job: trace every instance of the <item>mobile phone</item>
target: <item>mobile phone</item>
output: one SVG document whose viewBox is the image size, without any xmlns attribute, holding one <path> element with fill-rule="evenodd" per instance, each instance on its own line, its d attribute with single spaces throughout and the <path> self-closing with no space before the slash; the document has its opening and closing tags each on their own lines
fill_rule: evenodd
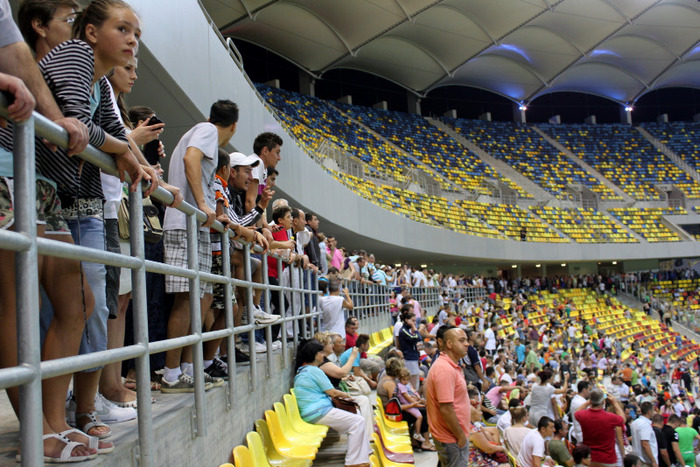
<svg viewBox="0 0 700 467">
<path fill-rule="evenodd" d="M 151 116 L 147 123 L 147 126 L 150 126 L 155 125 L 161 123 L 165 123 L 161 120 L 154 114 L 155 115 Z"/>
</svg>

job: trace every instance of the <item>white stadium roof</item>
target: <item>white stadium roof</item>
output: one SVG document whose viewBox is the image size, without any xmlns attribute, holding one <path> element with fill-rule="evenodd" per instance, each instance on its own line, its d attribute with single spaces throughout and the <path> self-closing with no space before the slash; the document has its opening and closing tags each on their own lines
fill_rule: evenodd
<svg viewBox="0 0 700 467">
<path fill-rule="evenodd" d="M 542 95 L 564 91 L 594 94 L 622 103 L 632 103 L 649 91 L 667 87 L 700 87 L 700 1 L 695 0 L 248 0 L 201 0 L 224 35 L 254 43 L 284 57 L 318 78 L 332 69 L 355 69 L 386 78 L 422 96 L 440 86 L 458 85 L 485 89 L 519 102 L 529 102 Z"/>
</svg>

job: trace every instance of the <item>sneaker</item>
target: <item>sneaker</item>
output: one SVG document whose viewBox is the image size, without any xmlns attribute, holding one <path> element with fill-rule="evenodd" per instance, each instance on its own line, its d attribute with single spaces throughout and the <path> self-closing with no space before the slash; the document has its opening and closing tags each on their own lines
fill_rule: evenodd
<svg viewBox="0 0 700 467">
<path fill-rule="evenodd" d="M 235 360 L 237 365 L 249 365 L 250 363 L 250 357 L 237 348 L 235 350 Z"/>
<path fill-rule="evenodd" d="M 228 380 L 228 368 L 227 364 L 220 359 L 215 357 L 211 365 L 203 371 L 209 375 L 216 378 L 223 378 L 224 380 Z"/>
<path fill-rule="evenodd" d="M 125 408 L 117 406 L 105 398 L 98 392 L 95 397 L 95 410 L 99 419 L 105 423 L 116 423 L 123 422 L 135 419 L 137 416 L 137 410 L 132 407 Z"/>
<path fill-rule="evenodd" d="M 268 324 L 273 323 L 281 319 L 281 316 L 277 315 L 273 315 L 265 312 L 260 307 L 256 306 L 253 313 L 255 320 L 256 324 Z"/>
<path fill-rule="evenodd" d="M 256 353 L 266 353 L 267 351 L 267 345 L 263 343 L 257 342 L 255 342 L 255 349 Z"/>
<path fill-rule="evenodd" d="M 73 398 L 72 391 L 70 391 L 67 398 L 66 403 L 66 421 L 70 426 L 75 427 L 76 425 L 75 417 L 76 413 L 76 404 Z"/>
<path fill-rule="evenodd" d="M 277 340 L 272 343 L 272 350 L 278 350 L 282 348 L 282 342 L 279 340 Z"/>
<path fill-rule="evenodd" d="M 205 385 L 210 383 L 212 387 L 219 387 L 224 385 L 224 378 L 214 377 L 209 374 L 205 372 L 204 377 Z"/>
<path fill-rule="evenodd" d="M 250 349 L 247 343 L 240 343 L 236 344 L 236 350 L 244 354 L 248 354 L 250 353 Z M 238 360 L 238 358 L 235 359 Z"/>
<path fill-rule="evenodd" d="M 179 375 L 179 376 L 177 381 L 170 383 L 164 378 L 162 379 L 161 386 L 161 393 L 194 393 L 194 378 L 184 373 Z M 206 382 L 205 380 L 205 390 L 209 390 L 213 387 L 212 383 Z"/>
</svg>

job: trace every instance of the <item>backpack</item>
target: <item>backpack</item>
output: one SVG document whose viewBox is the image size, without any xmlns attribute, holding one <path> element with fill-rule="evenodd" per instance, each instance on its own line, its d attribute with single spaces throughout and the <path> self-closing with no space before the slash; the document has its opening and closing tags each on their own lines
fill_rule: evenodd
<svg viewBox="0 0 700 467">
<path fill-rule="evenodd" d="M 391 421 L 398 422 L 402 421 L 402 413 L 401 406 L 400 402 L 398 398 L 398 386 L 397 386 L 392 397 L 388 401 L 384 409 L 385 415 L 387 419 Z"/>
</svg>

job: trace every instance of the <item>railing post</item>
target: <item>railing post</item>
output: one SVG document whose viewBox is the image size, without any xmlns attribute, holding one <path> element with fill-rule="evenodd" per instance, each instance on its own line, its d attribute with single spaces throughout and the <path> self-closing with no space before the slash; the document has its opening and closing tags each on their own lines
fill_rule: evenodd
<svg viewBox="0 0 700 467">
<path fill-rule="evenodd" d="M 136 191 L 129 194 L 130 236 L 131 256 L 141 259 L 141 265 L 137 268 L 131 270 L 132 280 L 132 308 L 134 312 L 134 342 L 144 346 L 146 350 L 136 358 L 137 390 L 139 445 L 139 466 L 151 466 L 155 464 L 153 449 L 154 442 L 151 404 L 150 375 L 150 356 L 148 350 L 149 341 L 148 328 L 146 278 L 145 263 L 145 249 L 143 231 L 143 217 L 142 192 L 140 184 Z"/>
<path fill-rule="evenodd" d="M 252 281 L 252 270 L 250 252 L 250 244 L 244 244 L 244 264 L 245 280 L 249 283 L 246 287 L 246 295 L 247 305 L 246 312 L 248 325 L 253 325 L 255 322 L 254 315 L 253 290 L 251 285 Z M 257 364 L 255 344 L 255 329 L 248 331 L 248 343 L 250 362 L 250 370 L 249 392 L 255 391 L 257 378 Z"/>
<path fill-rule="evenodd" d="M 202 437 L 207 435 L 207 416 L 205 394 L 203 366 L 203 347 L 201 337 L 202 322 L 201 309 L 198 247 L 199 241 L 199 225 L 195 214 L 187 215 L 186 231 L 187 235 L 187 246 L 188 268 L 196 272 L 196 277 L 189 279 L 189 298 L 191 327 L 190 332 L 200 338 L 192 347 L 193 363 L 193 374 L 195 385 L 195 407 L 197 436 Z"/>
<path fill-rule="evenodd" d="M 230 251 L 231 245 L 228 231 L 220 232 L 221 242 L 221 249 L 222 271 L 223 275 L 228 278 L 228 282 L 224 286 L 224 308 L 226 329 L 234 331 L 234 322 L 232 301 L 234 295 L 231 283 L 231 264 Z M 227 382 L 228 386 L 228 406 L 233 407 L 235 402 L 236 386 L 236 372 L 235 353 L 236 335 L 232 334 L 227 340 L 227 361 L 229 377 Z M 242 304 L 237 305 L 242 307 Z"/>
<path fill-rule="evenodd" d="M 265 288 L 262 289 L 263 293 L 263 300 L 265 312 L 272 314 L 270 299 L 269 281 L 268 272 L 268 264 L 267 260 L 268 256 L 266 252 L 261 257 L 262 278 Z M 265 329 L 265 337 L 267 349 L 267 367 L 266 374 L 269 380 L 272 373 L 272 343 L 274 339 L 272 335 L 272 328 L 269 324 Z"/>
<path fill-rule="evenodd" d="M 40 369 L 39 300 L 38 271 L 38 260 L 36 236 L 36 182 L 34 117 L 24 122 L 13 124 L 14 134 L 14 196 L 15 230 L 27 236 L 30 242 L 30 248 L 15 254 L 18 354 L 18 365 L 31 367 L 35 373 L 31 382 L 19 388 L 20 398 L 20 445 L 23 466 L 43 465 L 43 424 Z"/>
<path fill-rule="evenodd" d="M 286 308 L 285 303 L 284 292 L 281 288 L 277 293 L 279 294 L 280 315 L 282 318 L 282 322 L 280 331 L 283 350 L 283 360 L 285 368 L 289 366 L 289 357 L 287 347 L 287 323 L 285 322 L 286 314 Z M 278 258 L 276 261 L 278 284 L 280 287 L 283 283 L 283 269 L 282 260 Z"/>
</svg>

